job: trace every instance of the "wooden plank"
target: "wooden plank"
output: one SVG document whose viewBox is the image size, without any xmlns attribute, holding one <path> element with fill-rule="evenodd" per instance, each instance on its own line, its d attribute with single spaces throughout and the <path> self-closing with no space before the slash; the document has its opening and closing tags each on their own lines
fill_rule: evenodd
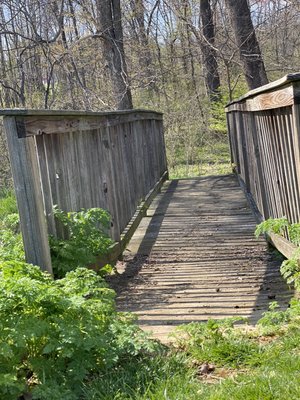
<svg viewBox="0 0 300 400">
<path fill-rule="evenodd" d="M 251 97 L 264 93 L 271 91 L 279 90 L 281 87 L 293 84 L 293 85 L 297 85 L 300 80 L 300 73 L 296 73 L 294 74 L 289 74 L 278 80 L 252 90 L 248 92 L 244 95 L 237 99 L 229 103 L 226 107 L 225 111 L 228 112 L 234 110 L 230 107 L 235 104 L 243 101 Z"/>
<path fill-rule="evenodd" d="M 237 183 L 235 175 L 223 177 L 215 177 L 172 181 L 167 183 L 151 206 L 151 215 L 146 215 L 127 246 L 123 262 L 117 265 L 119 275 L 115 287 L 118 291 L 117 304 L 119 310 L 135 312 L 139 317 L 138 323 L 143 329 L 151 327 L 156 338 L 165 339 L 170 325 L 174 326 L 182 323 L 236 315 L 248 315 L 253 322 L 266 310 L 274 295 L 282 308 L 286 308 L 292 295 L 280 274 L 278 261 L 271 258 L 263 238 L 255 239 L 254 232 L 256 222 Z M 208 209 L 204 219 L 202 214 L 198 212 L 204 208 Z M 229 215 L 223 215 L 223 208 L 231 211 Z M 247 213 L 240 219 L 240 212 L 246 209 Z M 185 212 L 181 211 L 184 205 Z"/>
<path fill-rule="evenodd" d="M 167 159 L 166 150 L 166 146 L 164 132 L 163 120 L 159 121 L 157 120 L 156 124 L 158 125 L 158 129 L 157 133 L 156 133 L 159 138 L 159 145 L 158 147 L 161 155 L 160 174 L 160 175 L 164 174 L 165 171 L 168 171 Z"/>
<path fill-rule="evenodd" d="M 49 182 L 51 186 L 51 193 L 52 197 L 51 202 L 54 205 L 58 205 L 62 210 L 67 210 L 66 206 L 65 197 L 65 190 L 66 186 L 64 183 L 64 177 L 62 164 L 63 162 L 63 158 L 61 155 L 61 137 L 58 135 L 53 135 L 49 136 L 45 135 L 43 139 L 45 143 L 45 151 L 47 155 L 47 163 L 49 174 Z M 67 238 L 68 236 L 67 230 L 60 222 L 55 219 L 55 231 L 49 231 L 49 233 L 54 235 L 60 238 Z M 42 181 L 42 185 L 44 185 L 46 181 Z"/>
<path fill-rule="evenodd" d="M 239 173 L 243 179 L 244 180 L 245 179 L 244 160 L 243 156 L 244 158 L 243 144 L 242 135 L 244 134 L 243 130 L 241 126 L 242 118 L 241 120 L 241 115 L 240 113 L 236 113 L 235 115 L 235 119 L 237 135 L 237 149 L 239 156 Z"/>
<path fill-rule="evenodd" d="M 168 176 L 168 172 L 166 170 L 160 179 L 154 186 L 152 190 L 148 193 L 144 200 L 139 206 L 135 214 L 121 235 L 121 245 L 122 251 L 124 251 L 129 241 L 136 230 L 141 220 L 145 215 L 148 208 L 155 197 L 159 192 L 163 184 L 166 180 Z"/>
<path fill-rule="evenodd" d="M 162 119 L 162 113 L 157 111 L 140 109 L 109 111 L 98 112 L 82 110 L 60 110 L 38 109 L 27 109 L 16 108 L 12 109 L 0 109 L 0 115 L 3 116 L 47 116 L 47 117 L 51 116 L 55 117 L 56 116 L 72 116 L 76 117 L 80 116 L 85 117 L 94 116 L 98 117 L 105 116 L 126 116 L 132 114 L 150 115 L 155 114 L 158 119 Z"/>
<path fill-rule="evenodd" d="M 295 255 L 295 251 L 299 248 L 293 244 L 282 236 L 272 233 L 268 234 L 266 234 L 266 237 L 269 242 L 281 253 L 287 258 L 291 258 Z"/>
<path fill-rule="evenodd" d="M 51 184 L 50 177 L 50 170 L 48 160 L 47 150 L 46 149 L 47 143 L 45 143 L 45 136 L 36 137 L 36 146 L 39 164 L 39 170 L 40 170 L 43 200 L 45 214 L 47 219 L 48 231 L 51 235 L 57 236 L 56 228 L 56 224 L 53 213 L 53 197 Z"/>
<path fill-rule="evenodd" d="M 284 109 L 277 117 L 280 123 L 279 131 L 282 141 L 282 145 L 284 157 L 281 163 L 277 163 L 282 165 L 282 181 L 285 182 L 284 193 L 286 199 L 285 210 L 286 210 L 285 214 L 290 222 L 298 222 L 296 215 L 297 201 L 294 189 L 296 185 L 295 176 L 295 161 L 294 152 L 293 135 L 291 123 L 292 113 L 291 107 Z"/>
<path fill-rule="evenodd" d="M 276 172 L 273 170 L 272 157 L 272 148 L 269 142 L 270 139 L 266 117 L 266 113 L 259 115 L 257 119 L 257 126 L 259 130 L 259 135 L 258 137 L 262 151 L 262 158 L 264 174 L 265 179 L 266 183 L 266 193 L 268 201 L 268 212 L 269 216 L 273 218 L 277 216 L 277 208 L 276 197 L 277 193 L 276 188 L 273 183 L 273 172 Z"/>
<path fill-rule="evenodd" d="M 45 209 L 49 224 L 49 233 L 67 239 L 67 232 L 53 217 L 52 209 L 55 204 L 64 211 L 77 211 L 82 208 L 101 207 L 109 210 L 112 216 L 112 227 L 111 232 L 113 239 L 121 243 L 120 235 L 126 237 L 133 232 L 137 224 L 136 220 L 147 207 L 149 193 L 155 193 L 166 178 L 166 160 L 162 124 L 162 114 L 148 111 L 131 110 L 127 112 L 99 113 L 64 112 L 24 111 L 16 110 L 7 113 L 13 116 L 16 140 L 23 145 L 33 143 L 38 167 L 34 170 L 41 175 L 37 181 L 41 183 L 41 207 Z M 140 207 L 136 208 L 140 201 L 144 201 Z M 129 221 L 131 226 L 125 229 Z"/>
<path fill-rule="evenodd" d="M 295 251 L 299 248 L 285 238 L 277 234 L 269 233 L 265 235 L 266 240 L 271 244 L 282 254 L 287 258 L 291 258 L 295 255 Z M 240 185 L 244 191 L 248 203 L 258 224 L 261 223 L 264 219 L 260 212 L 257 208 L 256 204 L 251 194 L 245 190 L 245 186 L 243 181 L 239 181 Z"/>
<path fill-rule="evenodd" d="M 291 202 L 288 196 L 290 175 L 289 174 L 289 169 L 287 165 L 289 154 L 286 147 L 287 139 L 287 128 L 282 117 L 281 113 L 274 113 L 273 122 L 273 135 L 272 135 L 275 146 L 274 156 L 277 169 L 279 175 L 278 177 L 277 184 L 280 196 L 280 200 L 282 205 L 282 213 L 290 219 L 292 215 L 291 210 Z"/>
<path fill-rule="evenodd" d="M 140 222 L 145 215 L 151 203 L 155 197 L 159 192 L 162 186 L 166 180 L 168 176 L 168 172 L 166 170 L 160 179 L 153 188 L 147 195 L 145 199 L 137 208 L 135 213 L 123 231 L 120 236 L 120 240 L 112 245 L 107 254 L 98 258 L 95 264 L 91 265 L 92 268 L 97 270 L 98 269 L 109 263 L 113 265 L 122 254 L 137 228 Z"/>
<path fill-rule="evenodd" d="M 117 184 L 118 180 L 118 171 L 116 170 L 115 157 L 115 138 L 113 134 L 112 130 L 107 127 L 103 129 L 102 138 L 103 142 L 106 147 L 106 159 L 108 162 L 108 176 L 107 189 L 109 194 L 108 199 L 108 209 L 112 216 L 112 223 L 113 225 L 111 230 L 112 234 L 112 238 L 116 241 L 120 241 L 120 234 L 122 230 L 121 225 L 120 216 L 118 211 L 120 206 L 119 194 Z"/>
<path fill-rule="evenodd" d="M 46 134 L 63 134 L 76 131 L 82 131 L 80 132 L 90 131 L 94 129 L 97 129 L 102 126 L 119 126 L 124 123 L 126 123 L 143 120 L 149 121 L 157 119 L 161 121 L 162 117 L 160 114 L 152 113 L 144 113 L 132 112 L 127 114 L 113 114 L 78 116 L 59 116 L 55 115 L 43 116 L 38 115 L 36 116 L 22 116 L 16 117 L 18 122 L 18 136 L 22 137 Z"/>
<path fill-rule="evenodd" d="M 226 112 L 238 111 L 251 112 L 269 110 L 284 107 L 290 106 L 294 104 L 294 92 L 293 85 L 290 85 L 281 89 L 277 89 L 272 92 L 268 93 L 264 93 L 256 96 L 252 98 L 245 99 L 240 102 L 236 102 L 226 107 Z"/>
<path fill-rule="evenodd" d="M 124 138 L 123 125 L 119 126 L 113 127 L 110 129 L 115 133 L 113 133 L 115 144 L 114 153 L 114 165 L 116 184 L 116 191 L 119 202 L 118 205 L 118 209 L 120 225 L 120 233 L 124 230 L 129 221 L 131 217 L 130 210 L 130 203 L 129 194 L 128 179 L 129 179 L 125 162 L 124 155 L 122 147 L 122 143 Z M 119 172 L 122 171 L 122 173 Z"/>
<path fill-rule="evenodd" d="M 16 121 L 14 117 L 4 117 L 4 124 L 7 140 L 16 195 L 20 217 L 20 222 L 26 258 L 27 262 L 39 266 L 44 270 L 52 274 L 52 270 L 46 220 L 44 212 L 43 199 L 40 181 L 39 167 L 36 149 L 35 138 L 19 139 L 17 133 Z"/>
<path fill-rule="evenodd" d="M 247 126 L 247 122 L 248 122 L 243 113 L 239 113 L 239 120 L 240 118 L 239 126 L 241 141 L 241 148 L 243 155 L 243 178 L 246 185 L 248 191 L 250 191 L 250 185 L 249 166 L 249 148 L 248 146 L 246 133 L 248 129 L 252 128 Z"/>
<path fill-rule="evenodd" d="M 234 167 L 237 174 L 241 173 L 240 172 L 240 159 L 238 149 L 238 134 L 236 124 L 236 119 L 238 115 L 238 113 L 234 112 L 229 114 L 229 121 L 231 142 L 233 157 L 233 161 L 235 165 Z"/>
<path fill-rule="evenodd" d="M 291 205 L 292 209 L 293 218 L 290 222 L 299 222 L 300 201 L 299 194 L 299 190 L 297 174 L 297 170 L 299 167 L 297 164 L 298 160 L 297 153 L 297 144 L 295 136 L 297 135 L 293 128 L 293 109 L 287 109 L 284 116 L 286 121 L 286 125 L 288 126 L 288 136 L 287 134 L 288 150 L 290 157 L 289 161 L 291 165 L 291 181 L 290 190 L 292 201 Z"/>
<path fill-rule="evenodd" d="M 293 127 L 292 131 L 293 137 L 293 143 L 295 162 L 295 176 L 296 174 L 295 180 L 296 178 L 295 192 L 297 200 L 297 205 L 296 216 L 298 221 L 300 221 L 300 106 L 299 104 L 295 104 L 292 109 L 292 121 Z"/>
</svg>

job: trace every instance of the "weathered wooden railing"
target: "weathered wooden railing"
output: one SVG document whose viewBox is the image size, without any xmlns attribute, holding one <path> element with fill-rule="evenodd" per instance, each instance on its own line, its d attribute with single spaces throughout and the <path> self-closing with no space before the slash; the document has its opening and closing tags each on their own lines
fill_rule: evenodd
<svg viewBox="0 0 300 400">
<path fill-rule="evenodd" d="M 300 222 L 300 104 L 300 74 L 291 74 L 277 81 L 249 92 L 244 96 L 230 103 L 226 108 L 228 129 L 231 147 L 232 161 L 235 166 L 235 170 L 248 196 L 254 201 L 262 219 L 275 218 L 286 216 L 290 222 Z"/>
<path fill-rule="evenodd" d="M 111 236 L 119 244 L 115 252 L 121 253 L 125 240 L 122 234 L 127 226 L 127 240 L 131 220 L 140 218 L 151 197 L 167 176 L 167 170 L 161 113 L 139 110 L 101 113 L 69 111 L 15 110 L 2 110 L 0 114 L 4 116 L 4 126 L 6 133 L 17 200 L 20 216 L 21 228 L 27 261 L 52 272 L 48 238 L 48 234 L 62 235 L 61 228 L 54 219 L 52 210 L 54 205 L 66 211 L 77 211 L 83 208 L 100 207 L 110 211 L 112 218 Z"/>
</svg>

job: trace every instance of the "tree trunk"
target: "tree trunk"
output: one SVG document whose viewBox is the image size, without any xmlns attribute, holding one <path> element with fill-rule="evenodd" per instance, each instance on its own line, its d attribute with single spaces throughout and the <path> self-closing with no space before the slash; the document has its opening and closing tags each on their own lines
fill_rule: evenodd
<svg viewBox="0 0 300 400">
<path fill-rule="evenodd" d="M 121 15 L 120 0 L 97 0 L 97 7 L 99 31 L 103 41 L 103 56 L 106 62 L 112 86 L 113 93 L 116 100 L 116 105 L 117 109 L 133 109 L 131 92 L 129 87 L 127 70 L 123 42 L 123 35 L 121 19 Z"/>
<path fill-rule="evenodd" d="M 211 100 L 218 100 L 218 90 L 220 86 L 220 79 L 218 71 L 217 55 L 214 47 L 215 37 L 215 29 L 214 25 L 212 12 L 210 4 L 210 0 L 200 0 L 200 9 L 202 28 L 202 33 L 204 38 L 202 46 L 203 61 L 204 63 L 206 75 L 205 78 L 207 89 Z"/>
<path fill-rule="evenodd" d="M 239 48 L 240 56 L 243 66 L 244 73 L 249 89 L 253 89 L 268 83 L 268 81 L 261 53 L 251 18 L 250 10 L 248 5 L 247 0 L 224 0 L 229 11 L 232 25 L 234 31 L 237 44 Z"/>
<path fill-rule="evenodd" d="M 139 58 L 138 56 L 140 66 L 142 69 L 142 76 L 144 73 L 145 79 L 145 87 L 151 91 L 157 90 L 155 82 L 155 72 L 153 68 L 153 64 L 151 52 L 150 52 L 148 36 L 145 24 L 145 7 L 144 0 L 131 0 L 131 6 L 133 26 L 133 32 L 136 41 L 139 45 L 138 49 L 139 53 Z"/>
</svg>

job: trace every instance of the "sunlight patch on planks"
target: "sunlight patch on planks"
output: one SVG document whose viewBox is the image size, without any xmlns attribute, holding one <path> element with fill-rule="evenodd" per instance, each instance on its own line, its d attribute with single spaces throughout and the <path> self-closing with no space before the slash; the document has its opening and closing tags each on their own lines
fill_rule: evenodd
<svg viewBox="0 0 300 400">
<path fill-rule="evenodd" d="M 120 276 L 113 284 L 118 293 L 118 310 L 135 312 L 139 319 L 138 323 L 143 329 L 152 331 L 154 336 L 164 341 L 169 340 L 168 335 L 178 325 L 195 321 L 206 321 L 210 318 L 218 319 L 233 316 L 241 316 L 248 317 L 251 323 L 256 322 L 267 309 L 270 302 L 276 300 L 282 308 L 286 308 L 293 293 L 288 288 L 281 277 L 279 270 L 280 263 L 268 249 L 264 239 L 255 240 L 253 233 L 256 225 L 255 218 L 251 211 L 234 175 L 207 177 L 184 180 L 176 180 L 167 182 L 148 210 L 147 215 L 141 222 L 126 250 L 124 261 L 118 265 Z"/>
</svg>

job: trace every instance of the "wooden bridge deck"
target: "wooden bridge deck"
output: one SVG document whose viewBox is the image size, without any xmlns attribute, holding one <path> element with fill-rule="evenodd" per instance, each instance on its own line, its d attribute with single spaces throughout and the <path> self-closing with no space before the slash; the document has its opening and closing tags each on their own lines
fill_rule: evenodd
<svg viewBox="0 0 300 400">
<path fill-rule="evenodd" d="M 125 253 L 125 259 L 117 265 L 120 275 L 113 284 L 118 294 L 118 310 L 135 312 L 139 317 L 139 325 L 147 330 L 152 330 L 156 337 L 165 340 L 168 333 L 177 325 L 194 321 L 205 321 L 210 318 L 222 318 L 239 315 L 249 317 L 251 322 L 255 322 L 268 307 L 269 302 L 276 300 L 282 307 L 286 307 L 292 295 L 279 274 L 280 261 L 270 252 L 264 239 L 256 240 L 253 234 L 256 222 L 234 175 L 206 177 L 194 179 L 168 181 L 152 204 L 133 237 Z"/>
</svg>

